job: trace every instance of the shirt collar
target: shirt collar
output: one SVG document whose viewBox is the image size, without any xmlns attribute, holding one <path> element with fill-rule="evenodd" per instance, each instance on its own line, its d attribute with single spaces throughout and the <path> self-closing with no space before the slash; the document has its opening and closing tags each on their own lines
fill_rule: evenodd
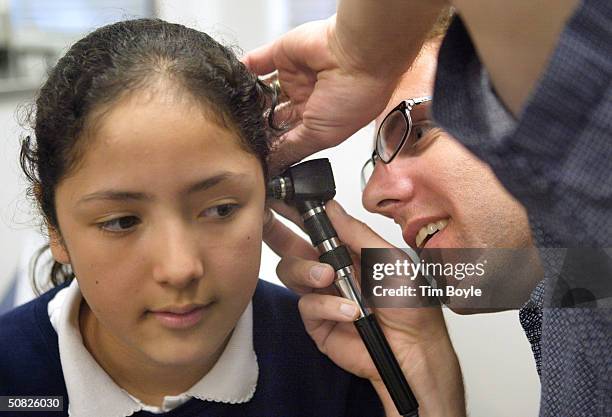
<svg viewBox="0 0 612 417">
<path fill-rule="evenodd" d="M 253 346 L 252 329 L 253 331 L 252 303 L 249 304 L 238 321 L 222 354 L 211 370 L 191 388 L 179 396 L 166 396 L 162 408 L 145 405 L 118 386 L 99 365 L 84 346 L 79 326 L 79 313 L 82 297 L 76 278 L 70 285 L 58 292 L 48 305 L 48 311 L 51 323 L 58 334 L 59 353 L 69 399 L 69 416 L 74 417 L 88 417 L 94 415 L 101 417 L 124 417 L 139 411 L 167 412 L 194 397 L 201 400 L 236 404 L 249 401 L 255 392 L 259 369 Z"/>
</svg>

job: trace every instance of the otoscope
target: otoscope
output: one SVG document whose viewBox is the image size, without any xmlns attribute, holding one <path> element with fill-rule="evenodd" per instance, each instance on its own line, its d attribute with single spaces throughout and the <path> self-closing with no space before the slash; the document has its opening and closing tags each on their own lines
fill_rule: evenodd
<svg viewBox="0 0 612 417">
<path fill-rule="evenodd" d="M 304 227 L 312 242 L 320 254 L 319 260 L 332 266 L 336 272 L 335 285 L 341 296 L 355 302 L 359 310 L 359 317 L 354 323 L 397 409 L 402 416 L 413 417 L 418 416 L 418 404 L 386 339 L 375 317 L 364 304 L 355 284 L 355 272 L 351 258 L 347 248 L 340 240 L 325 211 L 324 204 L 335 196 L 335 183 L 329 159 L 324 158 L 306 161 L 290 167 L 280 175 L 270 180 L 267 191 L 269 197 L 284 201 L 296 207 L 303 219 Z"/>
</svg>

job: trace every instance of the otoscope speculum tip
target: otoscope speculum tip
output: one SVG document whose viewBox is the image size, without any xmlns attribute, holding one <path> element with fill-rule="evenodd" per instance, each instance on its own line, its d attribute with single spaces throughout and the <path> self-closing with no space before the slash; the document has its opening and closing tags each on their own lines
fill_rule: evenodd
<svg viewBox="0 0 612 417">
<path fill-rule="evenodd" d="M 289 177 L 282 176 L 278 176 L 273 178 L 268 182 L 266 192 L 266 197 L 284 201 L 289 201 L 293 196 L 293 187 L 292 182 Z"/>
</svg>

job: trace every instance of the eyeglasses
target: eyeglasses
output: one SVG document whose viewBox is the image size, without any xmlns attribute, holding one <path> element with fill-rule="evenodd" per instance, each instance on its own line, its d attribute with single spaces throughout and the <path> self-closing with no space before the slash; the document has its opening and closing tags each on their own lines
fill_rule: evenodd
<svg viewBox="0 0 612 417">
<path fill-rule="evenodd" d="M 407 143 L 408 149 L 414 149 L 419 140 L 436 126 L 429 120 L 413 123 L 411 115 L 411 112 L 415 106 L 431 101 L 431 97 L 427 96 L 402 101 L 386 115 L 378 128 L 374 150 L 371 156 L 365 163 L 361 171 L 361 183 L 362 191 L 364 190 L 374 170 L 377 160 L 379 160 L 388 165 L 399 153 Z"/>
</svg>

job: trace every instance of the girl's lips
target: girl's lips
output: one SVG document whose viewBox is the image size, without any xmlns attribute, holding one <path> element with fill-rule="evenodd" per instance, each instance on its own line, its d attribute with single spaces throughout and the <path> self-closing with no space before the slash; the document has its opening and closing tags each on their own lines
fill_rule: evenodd
<svg viewBox="0 0 612 417">
<path fill-rule="evenodd" d="M 165 327 L 172 329 L 186 329 L 194 326 L 202 320 L 205 306 L 197 307 L 185 313 L 176 313 L 164 311 L 152 311 L 151 314 Z"/>
</svg>

